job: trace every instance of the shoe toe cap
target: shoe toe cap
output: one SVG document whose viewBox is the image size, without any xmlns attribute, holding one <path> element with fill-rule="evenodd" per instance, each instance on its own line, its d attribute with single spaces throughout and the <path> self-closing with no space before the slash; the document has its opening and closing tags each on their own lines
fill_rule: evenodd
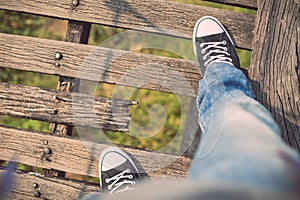
<svg viewBox="0 0 300 200">
<path fill-rule="evenodd" d="M 107 171 L 111 169 L 115 168 L 125 163 L 127 160 L 126 158 L 117 152 L 111 152 L 107 153 L 103 158 L 102 163 L 102 171 Z"/>
<path fill-rule="evenodd" d="M 196 33 L 196 37 L 203 37 L 211 35 L 219 34 L 225 31 L 220 27 L 218 23 L 216 23 L 213 19 L 207 18 L 206 19 L 202 19 L 199 23 L 197 27 Z"/>
</svg>

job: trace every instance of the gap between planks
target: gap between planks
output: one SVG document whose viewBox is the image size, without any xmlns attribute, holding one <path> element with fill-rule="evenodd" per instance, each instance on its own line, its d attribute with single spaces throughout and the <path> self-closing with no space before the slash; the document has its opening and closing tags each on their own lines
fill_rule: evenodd
<svg viewBox="0 0 300 200">
<path fill-rule="evenodd" d="M 255 9 L 256 11 L 257 7 L 257 0 L 204 0 L 210 2 L 214 2 L 219 3 L 226 4 L 234 6 L 239 6 L 244 7 L 250 9 Z"/>
</svg>

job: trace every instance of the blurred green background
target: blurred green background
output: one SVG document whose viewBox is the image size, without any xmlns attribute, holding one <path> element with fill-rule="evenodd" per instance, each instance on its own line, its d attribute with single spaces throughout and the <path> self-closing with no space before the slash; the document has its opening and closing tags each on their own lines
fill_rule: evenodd
<svg viewBox="0 0 300 200">
<path fill-rule="evenodd" d="M 135 133 L 140 130 L 130 125 L 130 134 L 108 132 L 102 133 L 97 130 L 85 129 L 74 130 L 74 134 L 81 133 L 87 133 L 79 135 L 101 142 L 112 142 L 155 150 L 159 150 L 168 145 L 168 148 L 164 151 L 171 152 L 178 152 L 180 148 L 181 136 L 175 138 L 178 132 L 183 125 L 186 119 L 186 113 L 180 113 L 184 110 L 188 110 L 190 99 L 186 97 L 182 97 L 184 104 L 180 106 L 176 95 L 141 89 L 137 89 L 129 99 L 141 102 L 136 106 L 132 106 L 130 110 L 133 121 L 138 125 L 142 126 L 146 126 L 151 122 L 149 114 L 150 108 L 157 109 L 160 114 L 161 109 L 152 105 L 158 104 L 162 106 L 166 115 L 166 121 L 160 130 L 156 130 L 155 133 L 148 130 L 141 133 Z M 64 40 L 67 29 L 67 21 L 49 18 L 0 10 L 0 32 L 5 33 L 36 37 L 59 40 Z M 56 89 L 57 85 L 58 77 L 4 68 L 6 66 L 0 66 L 0 81 L 5 82 L 45 88 Z M 170 57 L 183 58 L 191 60 L 195 59 L 193 55 L 192 41 L 183 39 L 175 38 L 176 48 L 183 49 L 184 55 L 153 48 L 141 48 L 142 45 L 137 42 L 130 43 L 130 47 L 126 46 L 125 50 L 129 50 L 139 52 Z M 126 30 L 98 25 L 92 25 L 89 44 L 99 46 L 111 46 L 107 39 L 117 34 L 122 33 Z M 8 126 L 48 132 L 49 130 L 49 123 L 42 122 L 5 116 L 0 116 L 0 124 Z M 254 13 L 255 11 L 212 3 L 209 3 L 197 0 L 176 0 L 179 2 L 193 4 L 210 6 L 233 10 L 239 12 Z M 113 85 L 103 84 L 98 84 L 96 92 L 96 95 L 110 97 L 115 89 Z M 250 62 L 251 52 L 243 50 L 239 50 L 242 67 L 247 68 Z M 120 89 L 125 94 L 129 89 L 124 87 Z M 158 39 L 152 43 L 158 43 L 165 39 Z M 124 49 L 121 45 L 115 48 Z M 143 137 L 136 137 L 140 134 Z"/>
</svg>

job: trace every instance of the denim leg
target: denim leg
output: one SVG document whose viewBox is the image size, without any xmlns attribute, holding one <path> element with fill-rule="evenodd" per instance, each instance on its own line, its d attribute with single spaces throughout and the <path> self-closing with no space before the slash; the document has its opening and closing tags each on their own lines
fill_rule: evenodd
<svg viewBox="0 0 300 200">
<path fill-rule="evenodd" d="M 232 91 L 238 91 L 243 93 L 242 97 L 243 96 L 247 96 L 251 98 L 256 98 L 250 84 L 246 77 L 242 72 L 242 71 L 236 68 L 232 65 L 224 63 L 216 63 L 207 69 L 207 70 L 203 79 L 199 81 L 199 86 L 197 98 L 197 104 L 199 113 L 198 120 L 204 134 L 206 134 L 210 126 L 210 119 L 214 118 L 213 111 L 216 110 L 216 107 L 220 107 L 225 105 L 226 100 L 228 101 L 234 98 L 239 98 L 227 94 Z"/>
<path fill-rule="evenodd" d="M 254 94 L 250 84 L 244 74 L 239 70 L 228 64 L 216 63 L 207 69 L 204 78 L 199 83 L 199 89 L 197 103 L 199 114 L 199 124 L 201 125 L 203 132 L 200 144 L 194 157 L 190 172 L 189 178 L 199 180 L 219 180 L 232 182 L 240 184 L 247 184 L 286 190 L 294 190 L 300 186 L 300 159 L 298 154 L 287 146 L 282 140 L 280 136 L 280 131 L 270 114 L 261 104 L 254 100 Z"/>
</svg>

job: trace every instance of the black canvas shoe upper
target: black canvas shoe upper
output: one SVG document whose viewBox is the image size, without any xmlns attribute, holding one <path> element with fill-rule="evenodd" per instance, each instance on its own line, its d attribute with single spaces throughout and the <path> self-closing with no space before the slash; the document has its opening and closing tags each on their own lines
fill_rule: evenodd
<svg viewBox="0 0 300 200">
<path fill-rule="evenodd" d="M 99 171 L 100 185 L 103 191 L 111 194 L 118 193 L 130 190 L 132 190 L 135 184 L 143 178 L 148 177 L 142 170 L 138 163 L 133 161 L 131 157 L 123 151 L 117 147 L 110 147 L 105 149 L 100 156 L 99 163 Z"/>
<path fill-rule="evenodd" d="M 122 165 L 107 171 L 102 171 L 101 181 L 102 183 L 102 190 L 111 193 L 109 194 L 122 192 L 127 190 L 131 190 L 133 185 L 135 185 L 138 178 L 139 179 L 140 178 L 139 174 L 134 168 L 131 164 L 131 163 L 127 161 L 126 163 L 122 164 Z"/>
<path fill-rule="evenodd" d="M 212 64 L 216 62 L 223 62 L 233 64 L 235 67 L 240 68 L 240 64 L 238 56 L 236 52 L 235 47 L 228 33 L 218 20 L 212 17 L 204 17 L 199 20 L 195 25 L 193 43 L 194 41 L 194 47 L 195 53 L 202 71 L 204 73 L 207 68 Z M 214 26 L 218 28 L 215 34 L 210 29 L 210 33 L 205 33 L 207 26 Z M 205 26 L 200 24 L 205 20 Z"/>
</svg>

